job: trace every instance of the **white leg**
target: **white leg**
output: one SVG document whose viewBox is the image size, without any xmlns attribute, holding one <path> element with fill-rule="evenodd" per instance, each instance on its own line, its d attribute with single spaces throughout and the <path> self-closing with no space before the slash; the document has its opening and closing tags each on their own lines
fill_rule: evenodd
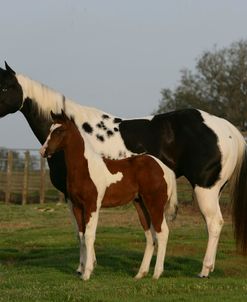
<svg viewBox="0 0 247 302">
<path fill-rule="evenodd" d="M 85 265 L 86 257 L 86 252 L 85 239 L 82 232 L 79 232 L 77 222 L 74 215 L 72 202 L 71 201 L 70 199 L 67 199 L 68 205 L 70 211 L 71 219 L 75 229 L 79 242 L 79 246 L 80 252 L 79 263 L 78 267 L 76 271 L 79 274 L 83 274 Z M 94 261 L 94 267 L 96 266 L 97 262 L 95 254 L 95 252 L 93 249 Z"/>
<path fill-rule="evenodd" d="M 146 243 L 146 244 L 145 250 L 143 258 L 139 271 L 135 277 L 135 279 L 140 279 L 147 275 L 149 271 L 150 264 L 154 250 L 155 242 L 155 236 L 154 231 L 152 226 L 151 224 L 151 228 L 149 230 L 145 231 Z"/>
<path fill-rule="evenodd" d="M 85 245 L 83 233 L 79 232 L 78 227 L 78 225 L 74 215 L 72 202 L 71 201 L 70 199 L 67 199 L 68 205 L 70 212 L 72 223 L 73 223 L 76 234 L 77 237 L 79 241 L 80 256 L 79 260 L 80 259 L 78 267 L 76 271 L 78 274 L 82 274 L 83 272 L 84 263 L 85 259 Z"/>
<path fill-rule="evenodd" d="M 208 242 L 206 251 L 203 263 L 202 269 L 199 275 L 201 277 L 208 277 L 210 272 L 214 270 L 217 248 L 219 239 L 222 227 L 224 223 L 219 205 L 219 188 L 215 187 L 210 189 L 200 188 L 202 187 L 196 187 L 195 190 L 196 197 L 201 211 L 205 219 L 207 225 L 208 235 Z"/>
<path fill-rule="evenodd" d="M 86 254 L 86 259 L 84 272 L 82 277 L 84 281 L 89 279 L 94 267 L 95 256 L 94 247 L 94 243 L 96 234 L 96 230 L 98 221 L 99 212 L 98 210 L 90 215 L 92 216 L 86 226 L 85 236 Z"/>
<path fill-rule="evenodd" d="M 158 250 L 157 251 L 157 255 L 155 267 L 153 277 L 153 279 L 158 279 L 163 272 L 164 268 L 164 262 L 166 251 L 167 243 L 168 239 L 169 231 L 166 221 L 166 219 L 164 218 L 161 229 L 161 232 L 157 233 L 156 232 Z"/>
<path fill-rule="evenodd" d="M 79 236 L 80 252 L 80 258 L 79 265 L 77 269 L 77 273 L 82 274 L 83 274 L 85 262 L 86 261 L 85 257 L 86 259 L 86 251 L 85 240 L 84 236 L 82 232 L 79 232 Z"/>
</svg>

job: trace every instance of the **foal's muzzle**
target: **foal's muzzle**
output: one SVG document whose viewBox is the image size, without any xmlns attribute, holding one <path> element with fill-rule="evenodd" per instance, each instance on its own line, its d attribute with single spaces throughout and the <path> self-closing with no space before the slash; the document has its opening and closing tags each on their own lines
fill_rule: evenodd
<svg viewBox="0 0 247 302">
<path fill-rule="evenodd" d="M 49 154 L 47 150 L 47 148 L 41 147 L 40 150 L 40 155 L 45 158 L 49 158 L 53 155 L 51 154 Z"/>
</svg>

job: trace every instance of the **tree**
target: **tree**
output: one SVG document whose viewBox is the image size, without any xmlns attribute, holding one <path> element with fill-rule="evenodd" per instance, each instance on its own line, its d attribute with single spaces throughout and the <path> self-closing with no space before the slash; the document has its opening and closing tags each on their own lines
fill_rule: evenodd
<svg viewBox="0 0 247 302">
<path fill-rule="evenodd" d="M 218 50 L 214 47 L 213 51 L 205 51 L 197 61 L 195 73 L 187 69 L 181 70 L 181 78 L 179 84 L 173 91 L 166 88 L 161 91 L 162 96 L 157 113 L 192 107 L 204 110 L 225 118 L 241 128 L 247 127 L 247 40 L 241 40 L 231 44 L 229 48 L 225 48 Z"/>
</svg>

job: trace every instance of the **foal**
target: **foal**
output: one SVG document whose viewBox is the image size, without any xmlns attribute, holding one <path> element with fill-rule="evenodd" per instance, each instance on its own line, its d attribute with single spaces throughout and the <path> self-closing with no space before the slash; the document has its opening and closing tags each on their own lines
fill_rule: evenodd
<svg viewBox="0 0 247 302">
<path fill-rule="evenodd" d="M 95 256 L 94 251 L 94 243 L 100 207 L 111 207 L 123 205 L 128 203 L 140 196 L 143 202 L 138 211 L 144 228 L 147 242 L 145 251 L 142 263 L 136 278 L 141 278 L 147 274 L 153 253 L 155 238 L 158 246 L 156 263 L 154 271 L 153 278 L 158 279 L 163 271 L 164 261 L 169 230 L 165 218 L 165 205 L 169 202 L 168 206 L 170 214 L 175 214 L 177 203 L 176 182 L 174 173 L 159 160 L 149 155 L 139 155 L 120 160 L 111 160 L 101 157 L 93 151 L 89 143 L 85 143 L 78 129 L 73 120 L 68 118 L 62 110 L 62 114 L 55 114 L 51 112 L 53 123 L 50 129 L 50 133 L 40 151 L 41 155 L 45 157 L 49 157 L 56 152 L 62 150 L 64 151 L 67 173 L 67 191 L 72 203 L 73 210 L 80 234 L 80 238 L 81 248 L 85 243 L 86 251 L 84 254 L 85 259 L 81 259 L 84 265 L 84 271 L 82 277 L 85 281 L 89 279 L 94 267 Z M 151 225 L 151 232 L 148 231 Z"/>
</svg>

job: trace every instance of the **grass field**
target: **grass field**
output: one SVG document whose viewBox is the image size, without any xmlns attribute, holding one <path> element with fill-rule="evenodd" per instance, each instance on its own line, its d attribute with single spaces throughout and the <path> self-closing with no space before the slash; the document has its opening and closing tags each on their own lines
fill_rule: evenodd
<svg viewBox="0 0 247 302">
<path fill-rule="evenodd" d="M 152 261 L 152 269 L 149 275 L 142 280 L 137 281 L 132 278 L 136 273 L 140 264 L 144 249 L 144 235 L 137 220 L 135 210 L 131 207 L 117 209 L 102 210 L 96 240 L 96 251 L 98 264 L 90 280 L 84 283 L 74 272 L 78 264 L 78 248 L 73 225 L 71 224 L 70 215 L 66 205 L 62 204 L 49 204 L 42 207 L 35 205 L 20 206 L 0 204 L 0 301 L 14 301 L 18 302 L 41 301 L 92 301 L 105 302 L 154 301 L 247 301 L 247 259 L 237 254 L 235 248 L 230 220 L 227 210 L 224 211 L 225 224 L 219 245 L 215 272 L 211 275 L 211 279 L 202 279 L 196 278 L 196 274 L 200 271 L 202 258 L 205 251 L 207 237 L 203 220 L 198 211 L 190 206 L 181 206 L 176 221 L 170 224 L 170 233 L 165 264 L 165 272 L 158 281 L 151 279 L 154 263 Z"/>
</svg>

